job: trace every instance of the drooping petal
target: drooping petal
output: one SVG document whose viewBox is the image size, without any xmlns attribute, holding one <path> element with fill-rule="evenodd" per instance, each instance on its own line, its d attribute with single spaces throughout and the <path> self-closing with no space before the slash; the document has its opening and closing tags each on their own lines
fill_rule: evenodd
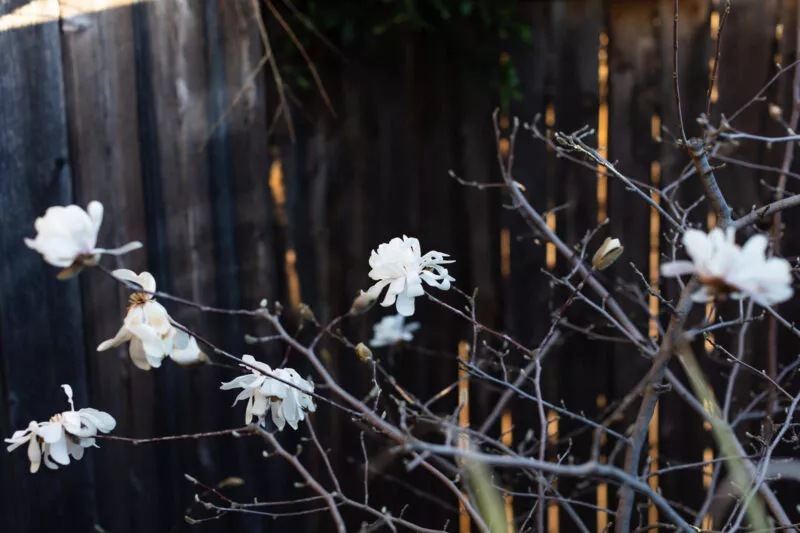
<svg viewBox="0 0 800 533">
<path fill-rule="evenodd" d="M 410 297 L 406 293 L 402 293 L 397 296 L 396 306 L 397 312 L 404 317 L 408 317 L 414 314 L 415 307 L 414 302 L 414 298 Z"/>
<path fill-rule="evenodd" d="M 104 351 L 118 346 L 130 340 L 132 336 L 131 332 L 123 326 L 119 329 L 114 338 L 104 341 L 97 347 L 97 351 Z"/>
<path fill-rule="evenodd" d="M 75 460 L 79 460 L 83 457 L 84 453 L 84 448 L 79 444 L 72 441 L 68 441 L 68 452 Z"/>
<path fill-rule="evenodd" d="M 132 338 L 129 347 L 129 355 L 131 360 L 137 368 L 144 370 L 151 370 L 152 367 L 148 361 L 141 339 L 137 338 Z"/>
<path fill-rule="evenodd" d="M 39 469 L 41 464 L 42 456 L 41 444 L 39 442 L 36 438 L 31 438 L 27 449 L 27 453 L 30 463 L 30 473 L 36 473 Z"/>
<path fill-rule="evenodd" d="M 66 436 L 56 441 L 49 443 L 49 454 L 56 463 L 63 465 L 68 465 L 70 462 L 67 446 Z"/>
<path fill-rule="evenodd" d="M 279 431 L 281 431 L 284 429 L 286 421 L 283 414 L 282 407 L 282 402 L 273 402 L 271 405 L 271 417 L 273 422 L 276 426 Z"/>
</svg>

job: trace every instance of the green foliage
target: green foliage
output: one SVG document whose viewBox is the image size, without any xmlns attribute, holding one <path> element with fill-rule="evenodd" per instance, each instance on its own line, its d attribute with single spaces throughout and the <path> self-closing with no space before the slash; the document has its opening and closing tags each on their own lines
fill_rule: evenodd
<svg viewBox="0 0 800 533">
<path fill-rule="evenodd" d="M 531 28 L 521 22 L 517 12 L 517 0 L 294 0 L 293 4 L 313 25 L 315 30 L 347 53 L 353 50 L 380 57 L 400 40 L 416 35 L 443 43 L 454 49 L 470 49 L 470 62 L 489 66 L 494 75 L 493 84 L 498 93 L 501 107 L 506 111 L 512 102 L 521 98 L 517 69 L 511 60 L 499 61 L 499 42 L 514 41 L 528 44 L 532 41 Z M 284 76 L 292 87 L 300 90 L 313 88 L 313 83 L 304 62 L 298 57 L 293 43 L 284 40 L 281 54 Z M 312 32 L 298 32 L 303 45 L 309 47 L 318 42 Z"/>
<path fill-rule="evenodd" d="M 526 40 L 530 40 L 530 30 L 518 22 L 516 15 L 516 0 L 305 0 L 305 11 L 323 33 L 336 39 L 341 45 L 346 46 L 379 37 L 398 29 L 409 29 L 413 31 L 446 34 L 455 22 L 466 21 L 477 24 L 502 39 L 516 37 Z"/>
</svg>

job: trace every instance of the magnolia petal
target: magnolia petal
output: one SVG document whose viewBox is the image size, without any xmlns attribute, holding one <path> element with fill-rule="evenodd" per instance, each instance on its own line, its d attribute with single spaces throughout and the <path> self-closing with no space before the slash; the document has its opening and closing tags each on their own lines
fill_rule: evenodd
<svg viewBox="0 0 800 533">
<path fill-rule="evenodd" d="M 50 457 L 52 457 L 53 461 L 62 465 L 68 465 L 70 462 L 67 446 L 67 442 L 66 438 L 62 438 L 54 442 L 50 443 L 49 452 Z"/>
<path fill-rule="evenodd" d="M 410 297 L 404 293 L 400 293 L 397 298 L 396 305 L 397 312 L 404 317 L 408 317 L 413 315 L 415 310 L 414 298 Z"/>
<path fill-rule="evenodd" d="M 79 411 L 81 418 L 87 419 L 100 431 L 104 433 L 108 433 L 116 428 L 116 420 L 110 414 L 93 408 L 84 408 Z"/>
<path fill-rule="evenodd" d="M 39 469 L 41 464 L 42 456 L 42 452 L 40 444 L 36 438 L 31 438 L 27 449 L 27 453 L 30 463 L 30 473 L 36 473 Z"/>
<path fill-rule="evenodd" d="M 279 431 L 283 431 L 286 421 L 283 414 L 281 402 L 273 402 L 271 406 L 271 417 L 273 422 Z"/>
<path fill-rule="evenodd" d="M 682 241 L 687 253 L 692 259 L 695 264 L 703 264 L 707 263 L 711 255 L 711 248 L 708 235 L 702 231 L 694 229 L 688 229 L 684 234 Z"/>
<path fill-rule="evenodd" d="M 96 236 L 99 231 L 100 227 L 102 223 L 104 209 L 102 204 L 98 201 L 91 201 L 88 205 L 86 211 L 91 221 L 93 230 Z"/>
<path fill-rule="evenodd" d="M 112 249 L 105 249 L 99 248 L 94 250 L 99 253 L 116 256 L 120 256 L 125 254 L 139 249 L 143 247 L 142 243 L 138 241 L 132 241 L 120 247 Z"/>
<path fill-rule="evenodd" d="M 46 422 L 39 425 L 38 433 L 46 443 L 51 444 L 62 439 L 64 434 L 64 427 L 59 423 Z"/>
<path fill-rule="evenodd" d="M 137 368 L 144 370 L 150 370 L 152 367 L 148 361 L 141 339 L 137 338 L 132 338 L 129 348 L 129 355 L 131 360 Z"/>
<path fill-rule="evenodd" d="M 131 332 L 123 326 L 119 329 L 114 338 L 104 341 L 97 347 L 96 351 L 104 351 L 116 347 L 125 342 L 131 341 L 132 336 Z"/>
<path fill-rule="evenodd" d="M 714 297 L 712 293 L 704 286 L 692 294 L 692 300 L 696 303 L 707 303 L 713 301 Z"/>
<path fill-rule="evenodd" d="M 200 349 L 194 337 L 181 330 L 177 329 L 173 344 L 172 352 L 170 356 L 172 360 L 181 365 L 194 365 L 208 361 L 207 357 Z"/>
<path fill-rule="evenodd" d="M 252 397 L 253 403 L 251 411 L 252 415 L 259 417 L 263 417 L 265 415 L 268 405 L 268 400 L 264 395 L 259 392 L 254 392 Z"/>
<path fill-rule="evenodd" d="M 77 443 L 70 441 L 68 444 L 68 452 L 75 460 L 79 460 L 83 457 L 84 453 L 84 447 Z"/>
<path fill-rule="evenodd" d="M 695 268 L 693 263 L 689 261 L 675 261 L 666 263 L 661 266 L 661 275 L 664 277 L 675 277 L 693 273 Z"/>
<path fill-rule="evenodd" d="M 156 291 L 156 283 L 154 277 L 148 272 L 142 272 L 138 275 L 133 271 L 126 269 L 117 269 L 112 272 L 112 275 L 118 279 L 134 283 L 142 287 L 145 291 L 152 292 Z"/>
</svg>

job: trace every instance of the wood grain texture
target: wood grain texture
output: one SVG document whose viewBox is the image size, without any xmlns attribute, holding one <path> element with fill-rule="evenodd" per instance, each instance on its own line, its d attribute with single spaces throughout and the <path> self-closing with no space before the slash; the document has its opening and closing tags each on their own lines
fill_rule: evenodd
<svg viewBox="0 0 800 533">
<path fill-rule="evenodd" d="M 85 405 L 88 401 L 81 297 L 77 280 L 62 282 L 56 280 L 57 269 L 44 263 L 41 256 L 24 245 L 23 237 L 34 237 L 33 221 L 52 205 L 65 205 L 73 201 L 58 23 L 52 22 L 0 33 L 0 123 L 0 215 L 0 356 L 3 364 L 4 394 L 0 401 L 0 428 L 4 436 L 24 427 L 32 420 L 47 420 L 52 414 L 68 408 L 60 385 L 65 382 L 72 386 L 77 404 Z M 92 476 L 93 464 L 91 458 L 57 472 L 46 471 L 34 476 L 29 474 L 24 455 L 1 453 L 0 458 L 0 511 L 4 529 L 11 531 L 32 531 L 55 530 L 68 521 L 78 530 L 90 531 L 94 523 L 95 505 Z M 2 15 L 20 3 L 11 3 L 0 8 Z"/>
</svg>

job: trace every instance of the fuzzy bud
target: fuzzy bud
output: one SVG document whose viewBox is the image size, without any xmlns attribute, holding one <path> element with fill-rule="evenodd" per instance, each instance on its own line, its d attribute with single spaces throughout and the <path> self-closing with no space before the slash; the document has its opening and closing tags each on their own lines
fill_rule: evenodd
<svg viewBox="0 0 800 533">
<path fill-rule="evenodd" d="M 616 261 L 623 252 L 624 248 L 618 239 L 606 238 L 605 240 L 595 254 L 592 260 L 593 267 L 597 270 L 603 270 L 607 268 Z"/>
<path fill-rule="evenodd" d="M 305 320 L 316 323 L 316 319 L 314 313 L 308 305 L 304 303 L 300 303 L 298 309 L 300 316 Z"/>
<path fill-rule="evenodd" d="M 354 300 L 352 304 L 351 308 L 349 312 L 352 315 L 358 315 L 363 313 L 367 311 L 375 304 L 376 298 L 374 298 L 364 291 L 360 291 L 360 293 Z"/>
<path fill-rule="evenodd" d="M 779 121 L 782 118 L 783 112 L 781 107 L 771 102 L 768 107 L 768 111 L 770 118 L 775 121 Z"/>
<path fill-rule="evenodd" d="M 372 359 L 372 351 L 363 343 L 359 343 L 355 349 L 356 354 L 362 362 L 366 363 Z"/>
</svg>

